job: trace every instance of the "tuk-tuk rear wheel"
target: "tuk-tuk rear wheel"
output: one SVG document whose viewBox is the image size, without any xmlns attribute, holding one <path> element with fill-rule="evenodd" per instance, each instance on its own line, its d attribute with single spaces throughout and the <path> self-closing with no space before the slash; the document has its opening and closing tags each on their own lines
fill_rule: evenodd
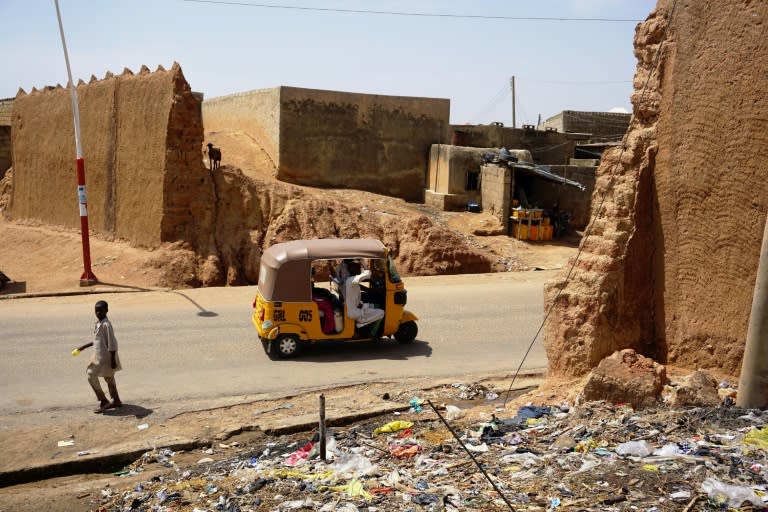
<svg viewBox="0 0 768 512">
<path fill-rule="evenodd" d="M 278 337 L 274 340 L 270 341 L 270 345 L 269 349 L 270 355 L 276 356 L 282 358 L 289 358 L 297 356 L 302 348 L 298 337 L 294 335 L 286 334 Z"/>
<path fill-rule="evenodd" d="M 398 328 L 394 335 L 395 338 L 399 343 L 404 344 L 410 343 L 415 340 L 418 333 L 418 329 L 417 325 L 415 321 L 406 321 L 408 322 L 401 323 Z"/>
</svg>

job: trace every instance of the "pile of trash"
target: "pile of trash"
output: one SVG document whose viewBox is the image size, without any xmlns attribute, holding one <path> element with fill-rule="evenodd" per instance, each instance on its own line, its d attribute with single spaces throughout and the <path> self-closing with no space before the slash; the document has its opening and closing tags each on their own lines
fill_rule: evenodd
<svg viewBox="0 0 768 512">
<path fill-rule="evenodd" d="M 318 432 L 271 437 L 252 446 L 219 443 L 199 452 L 199 460 L 184 467 L 173 460 L 178 455 L 167 449 L 152 450 L 121 473 L 137 475 L 157 463 L 167 467 L 167 473 L 122 490 L 103 488 L 95 508 L 102 511 L 146 510 L 237 511 L 426 511 L 505 510 L 636 511 L 762 510 L 768 507 L 768 412 L 723 406 L 633 411 L 632 407 L 591 401 L 577 406 L 522 406 L 511 417 L 501 407 L 477 420 L 455 406 L 435 408 L 432 403 L 413 397 L 410 412 L 327 431 L 323 461 Z M 456 389 L 461 393 L 475 394 L 472 389 Z"/>
</svg>

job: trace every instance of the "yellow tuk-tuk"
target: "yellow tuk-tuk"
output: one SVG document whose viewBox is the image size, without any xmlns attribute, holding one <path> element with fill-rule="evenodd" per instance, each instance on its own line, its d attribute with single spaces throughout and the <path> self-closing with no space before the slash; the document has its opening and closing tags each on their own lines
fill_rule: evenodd
<svg viewBox="0 0 768 512">
<path fill-rule="evenodd" d="M 318 239 L 292 241 L 273 245 L 262 254 L 256 296 L 254 300 L 252 320 L 269 358 L 297 356 L 305 344 L 326 340 L 357 341 L 394 337 L 399 343 L 410 343 L 416 338 L 418 331 L 415 315 L 405 309 L 407 293 L 393 261 L 384 245 L 377 239 Z M 328 286 L 318 284 L 315 279 L 328 278 Z"/>
</svg>

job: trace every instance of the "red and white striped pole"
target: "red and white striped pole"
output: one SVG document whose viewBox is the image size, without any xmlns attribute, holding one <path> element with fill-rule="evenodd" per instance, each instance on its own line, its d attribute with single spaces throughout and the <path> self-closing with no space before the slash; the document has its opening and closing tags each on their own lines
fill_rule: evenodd
<svg viewBox="0 0 768 512">
<path fill-rule="evenodd" d="M 71 96 L 74 124 L 76 151 L 77 191 L 79 206 L 84 270 L 80 278 L 80 286 L 90 286 L 96 284 L 98 280 L 91 270 L 87 205 L 84 160 L 82 154 L 82 150 L 80 134 L 80 123 L 77 91 L 72 76 L 65 39 L 58 0 L 54 0 L 68 75 Z"/>
</svg>

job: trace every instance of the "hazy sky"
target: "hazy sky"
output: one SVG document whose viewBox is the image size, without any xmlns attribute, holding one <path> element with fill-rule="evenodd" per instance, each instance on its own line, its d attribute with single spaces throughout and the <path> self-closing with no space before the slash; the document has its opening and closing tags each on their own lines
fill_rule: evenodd
<svg viewBox="0 0 768 512">
<path fill-rule="evenodd" d="M 450 98 L 452 123 L 512 123 L 510 77 L 516 76 L 517 125 L 535 124 L 540 114 L 543 120 L 564 110 L 608 111 L 619 107 L 630 111 L 631 82 L 636 64 L 632 44 L 637 21 L 645 19 L 655 5 L 655 0 L 284 0 L 218 0 L 59 0 L 73 77 L 87 81 L 92 74 L 101 79 L 108 70 L 119 74 L 126 66 L 136 73 L 144 63 L 152 70 L 179 62 L 193 90 L 203 92 L 207 98 L 280 85 L 390 95 Z M 67 83 L 67 75 L 53 0 L 0 0 L 0 53 L 3 57 L 3 71 L 0 75 L 0 98 L 16 96 L 17 90 Z M 347 12 L 352 10 L 383 11 L 408 15 Z M 593 18 L 631 21 L 575 21 Z M 566 18 L 561 20 L 523 19 L 519 18 Z"/>
</svg>

